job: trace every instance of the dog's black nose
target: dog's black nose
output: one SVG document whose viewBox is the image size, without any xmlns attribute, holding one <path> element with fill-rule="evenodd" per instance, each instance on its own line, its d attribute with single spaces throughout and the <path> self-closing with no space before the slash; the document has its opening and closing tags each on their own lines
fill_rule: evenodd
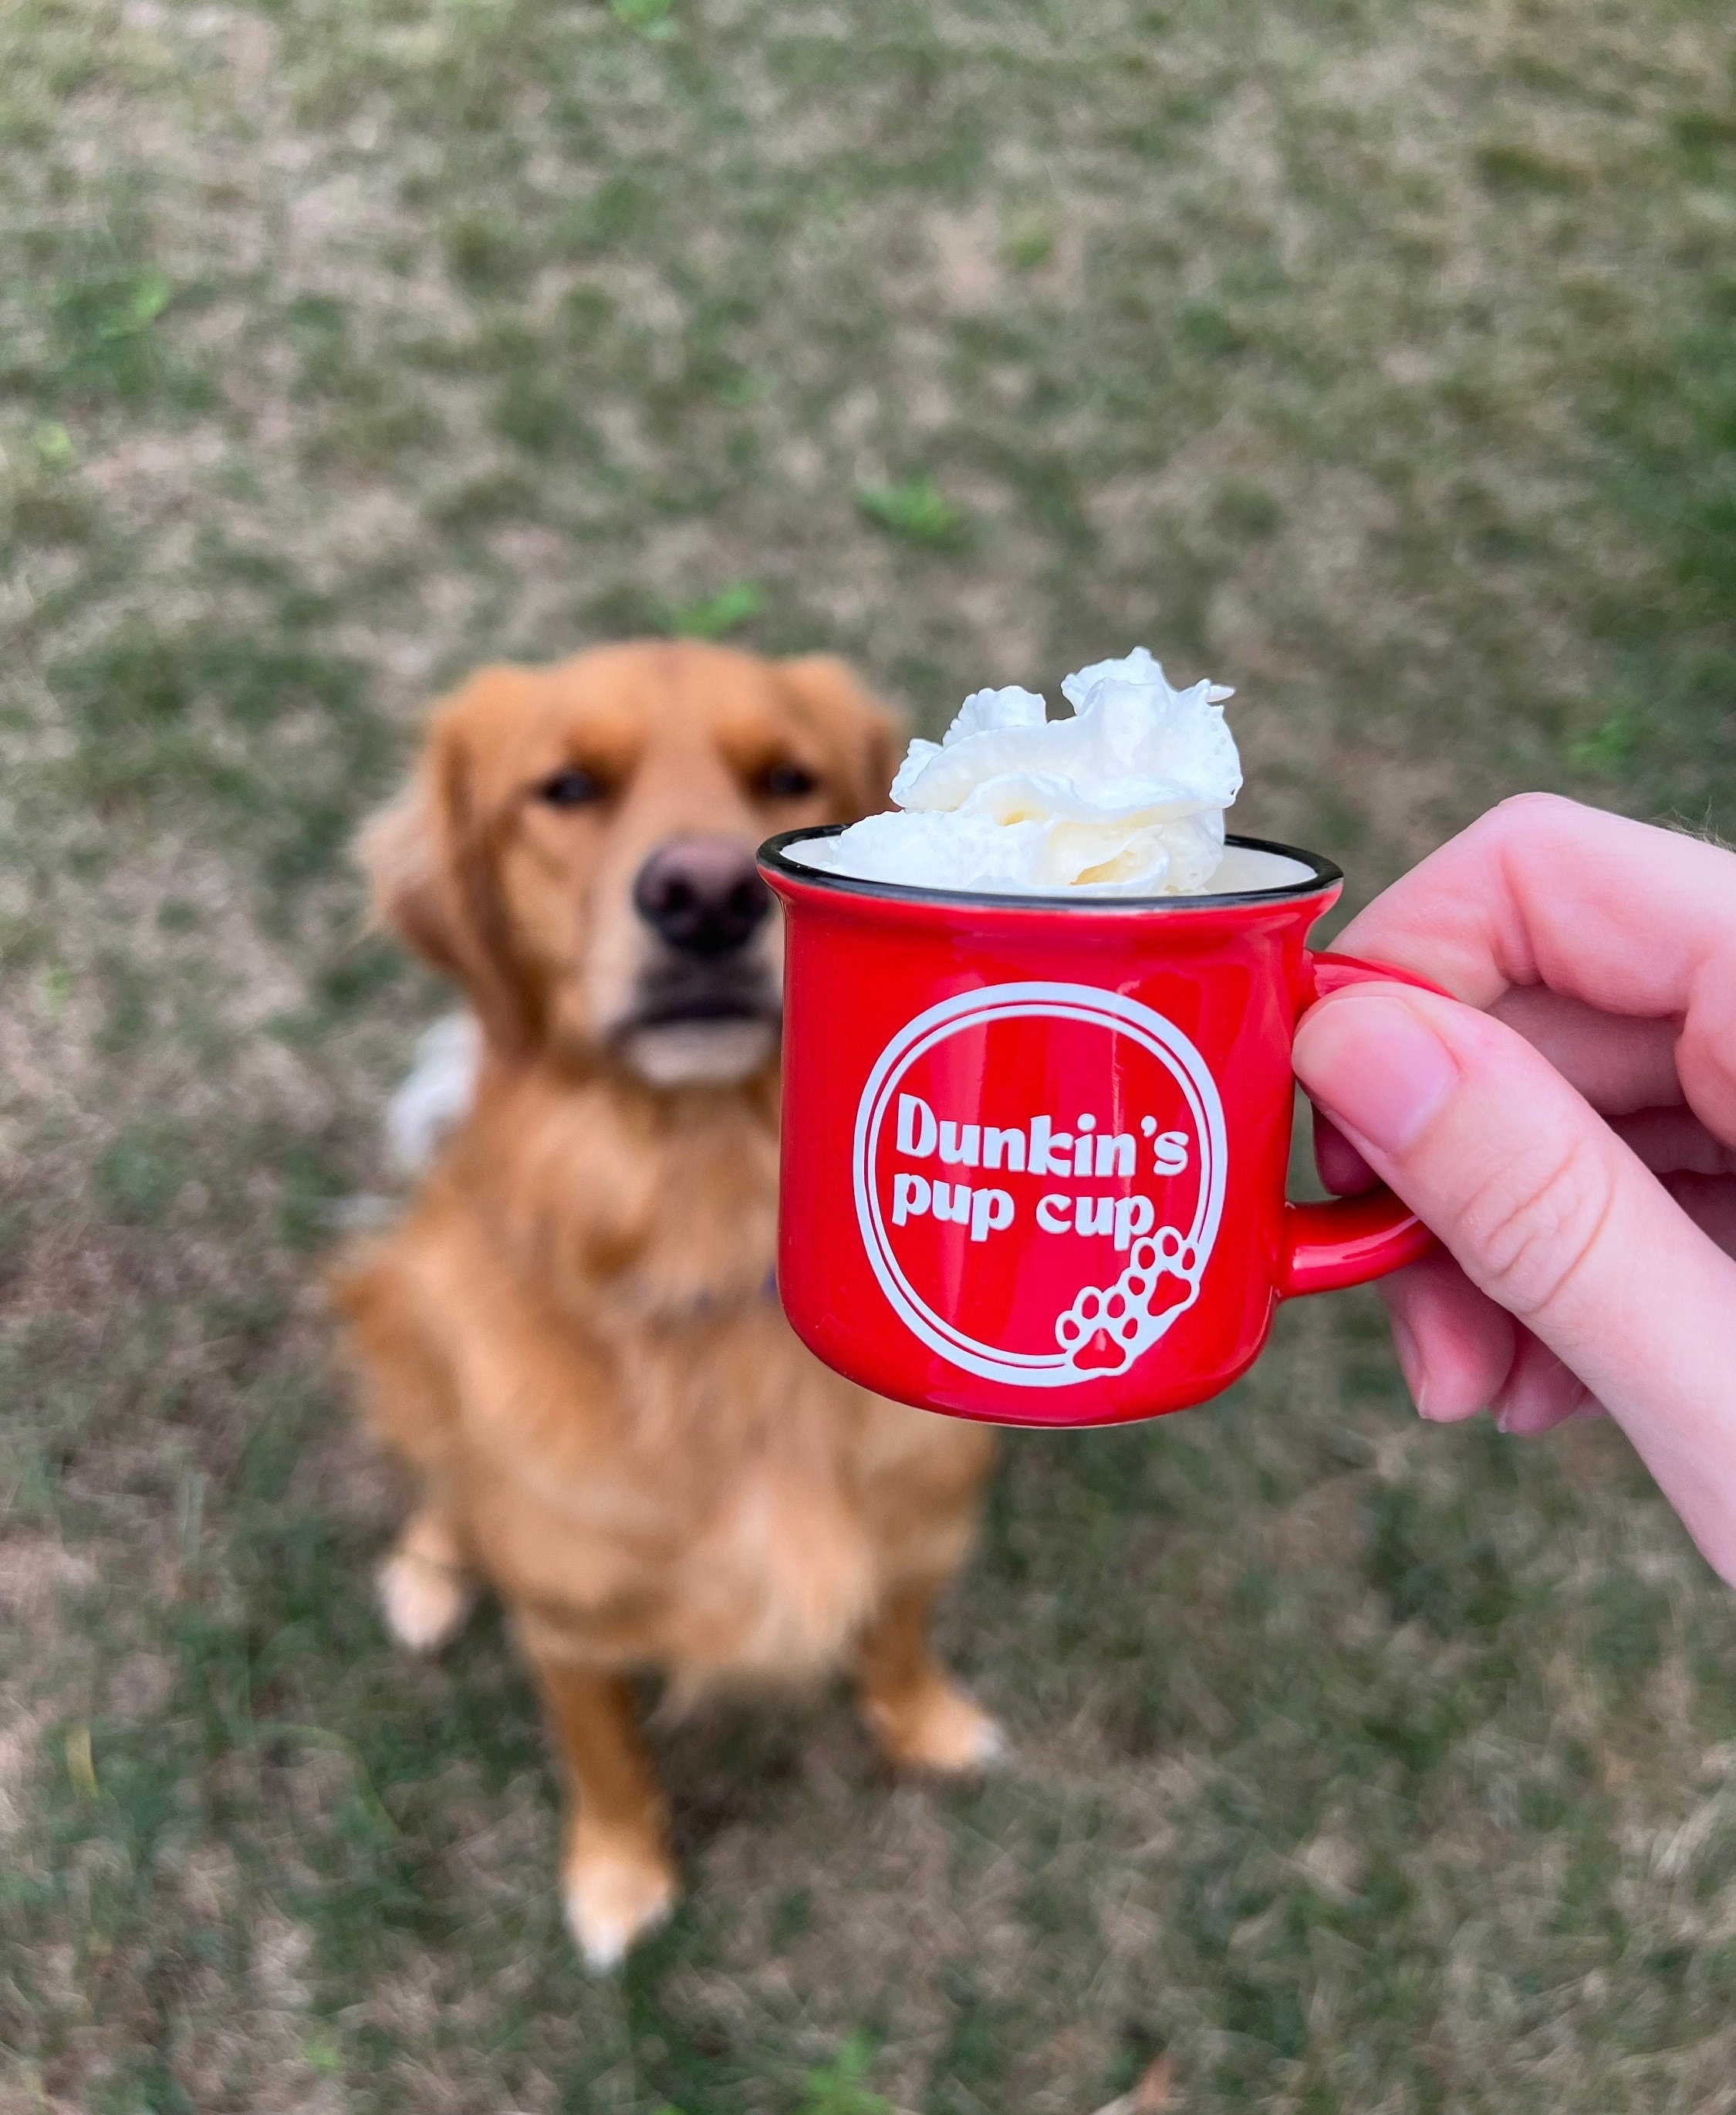
<svg viewBox="0 0 1736 2115">
<path fill-rule="evenodd" d="M 636 877 L 632 897 L 639 915 L 672 949 L 706 961 L 741 949 L 764 921 L 772 905 L 770 892 L 758 875 L 752 854 L 735 840 L 721 836 L 693 834 L 669 839 L 648 856 Z"/>
</svg>

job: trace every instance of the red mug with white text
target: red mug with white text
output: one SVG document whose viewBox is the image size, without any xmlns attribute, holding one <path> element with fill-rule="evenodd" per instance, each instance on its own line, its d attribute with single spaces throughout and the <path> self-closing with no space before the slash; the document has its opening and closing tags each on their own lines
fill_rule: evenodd
<svg viewBox="0 0 1736 2115">
<path fill-rule="evenodd" d="M 760 871 L 782 902 L 786 925 L 779 1288 L 791 1326 L 824 1363 L 874 1392 L 936 1411 L 1016 1425 L 1089 1425 L 1148 1417 L 1200 1402 L 1229 1386 L 1258 1356 L 1279 1299 L 1367 1282 L 1417 1258 L 1431 1237 L 1389 1191 L 1318 1204 L 1285 1200 L 1294 1103 L 1290 1046 L 1299 1015 L 1326 993 L 1359 980 L 1418 981 L 1404 972 L 1307 948 L 1306 934 L 1340 892 L 1341 871 L 1314 854 L 1231 837 L 1244 869 L 1272 883 L 1231 894 L 1067 901 L 940 891 L 848 879 L 799 864 L 800 831 L 772 839 L 760 851 Z"/>
</svg>

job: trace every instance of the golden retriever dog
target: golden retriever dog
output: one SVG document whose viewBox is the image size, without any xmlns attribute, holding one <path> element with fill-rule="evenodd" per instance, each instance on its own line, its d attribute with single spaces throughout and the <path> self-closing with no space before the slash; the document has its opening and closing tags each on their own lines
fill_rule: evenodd
<svg viewBox="0 0 1736 2115">
<path fill-rule="evenodd" d="M 378 913 L 410 945 L 461 984 L 483 1030 L 474 1097 L 402 1222 L 333 1277 L 373 1427 L 416 1476 L 418 1500 L 381 1574 L 387 1621 L 405 1646 L 428 1651 L 455 1634 L 481 1581 L 501 1596 L 540 1689 L 570 1790 L 561 1875 L 569 1923 L 588 1962 L 606 1968 L 668 1911 L 676 1889 L 662 1796 L 635 1724 L 632 1676 L 656 1669 L 679 1699 L 726 1680 L 803 1680 L 848 1664 L 868 1727 L 895 1763 L 944 1773 L 979 1766 L 998 1750 L 998 1731 L 941 1668 L 928 1639 L 932 1601 L 965 1554 L 992 1443 L 982 1429 L 877 1398 L 830 1373 L 796 1341 L 774 1287 L 781 931 L 753 851 L 773 831 L 854 818 L 885 802 L 895 727 L 841 663 L 822 656 L 772 663 L 711 645 L 613 645 L 550 668 L 488 668 L 434 712 L 414 782 L 362 840 Z"/>
</svg>

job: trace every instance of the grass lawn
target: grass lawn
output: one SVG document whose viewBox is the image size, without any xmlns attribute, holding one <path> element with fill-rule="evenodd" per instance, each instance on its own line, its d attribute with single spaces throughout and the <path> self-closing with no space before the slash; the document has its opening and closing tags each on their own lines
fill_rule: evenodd
<svg viewBox="0 0 1736 2115">
<path fill-rule="evenodd" d="M 1711 2115 L 1736 2109 L 1736 1611 L 1608 1429 L 1528 1444 L 1417 1425 L 1368 1295 L 1299 1305 L 1255 1375 L 1215 1406 L 1130 1433 L 1012 1438 L 948 1646 L 1015 1740 L 1002 1778 L 941 1794 L 886 1781 L 838 1699 L 712 1714 L 659 1734 L 692 1890 L 680 1918 L 616 1982 L 587 1982 L 557 1923 L 554 1792 L 527 1688 L 491 1617 L 433 1668 L 387 1648 L 369 1582 L 396 1498 L 349 1425 L 316 1284 L 319 1255 L 385 1182 L 378 1113 L 439 989 L 361 925 L 346 841 L 399 773 L 421 708 L 472 664 L 654 628 L 844 651 L 928 727 L 982 681 L 1031 683 L 1143 640 L 1182 674 L 1230 681 L 1252 784 L 1238 817 L 1339 857 L 1359 899 L 1503 791 L 1549 785 L 1637 814 L 1736 826 L 1736 14 L 1717 0 L 12 0 L 0 16 L 0 2108 L 82 2114 L 1091 2115 L 1167 2048 L 1176 2109 L 1314 2115 Z"/>
</svg>

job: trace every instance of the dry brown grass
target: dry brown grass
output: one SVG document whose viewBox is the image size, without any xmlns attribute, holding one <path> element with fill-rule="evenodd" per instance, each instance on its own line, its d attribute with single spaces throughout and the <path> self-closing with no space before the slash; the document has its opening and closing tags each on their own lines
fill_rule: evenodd
<svg viewBox="0 0 1736 2115">
<path fill-rule="evenodd" d="M 208 6 L 21 0 L 0 19 L 0 1296 L 4 1298 L 0 1782 L 9 1854 L 0 1963 L 0 2104 L 112 2115 L 226 2108 L 1086 2115 L 1170 2048 L 1177 2108 L 1367 2115 L 1736 2110 L 1736 1636 L 1728 1606 L 1610 1434 L 1578 1430 L 1537 1449 L 1411 1423 L 1371 1307 L 1351 1299 L 1289 1314 L 1258 1373 L 1223 1404 L 1145 1432 L 1015 1445 L 948 1644 L 1015 1732 L 1002 1782 L 945 1796 L 886 1783 L 836 1701 L 723 1714 L 666 1731 L 691 1906 L 619 1987 L 581 1981 L 547 1890 L 555 1808 L 526 1692 L 491 1620 L 434 1668 L 396 1660 L 369 1612 L 367 1576 L 392 1494 L 348 1434 L 311 1274 L 348 1198 L 382 1186 L 376 1113 L 437 993 L 362 931 L 343 846 L 426 700 L 474 662 L 685 621 L 741 580 L 762 591 L 749 644 L 843 649 L 924 721 L 983 679 L 1034 683 L 1134 640 L 1239 686 L 1247 824 L 1334 852 L 1362 896 L 1493 796 L 1529 783 L 1729 828 L 1736 764 L 1733 25 L 1710 0 L 1393 7 L 1386 0 L 786 7 L 744 0 Z M 859 495 L 928 479 L 960 521 L 889 531 Z"/>
</svg>

